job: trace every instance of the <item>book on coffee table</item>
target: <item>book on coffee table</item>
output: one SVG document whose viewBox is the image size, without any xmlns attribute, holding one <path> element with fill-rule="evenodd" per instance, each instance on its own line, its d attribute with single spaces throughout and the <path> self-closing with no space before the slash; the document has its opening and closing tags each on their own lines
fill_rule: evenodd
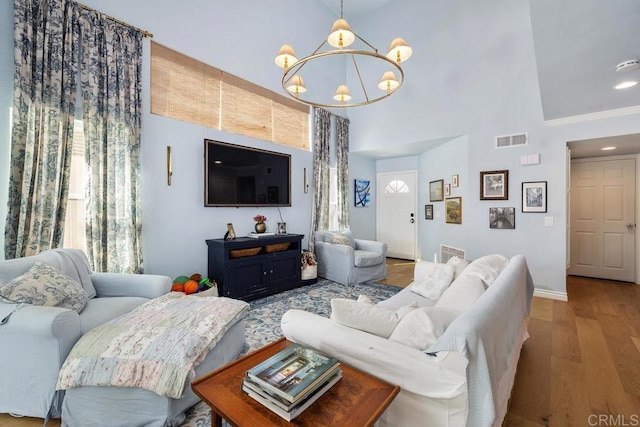
<svg viewBox="0 0 640 427">
<path fill-rule="evenodd" d="M 325 393 L 342 378 L 342 371 L 338 369 L 332 375 L 325 379 L 325 381 L 319 384 L 317 389 L 313 390 L 295 404 L 291 405 L 287 409 L 285 404 L 275 396 L 269 395 L 258 387 L 250 386 L 249 380 L 245 378 L 242 389 L 246 393 L 252 398 L 279 416 L 288 421 L 291 421 L 302 413 Z"/>
<path fill-rule="evenodd" d="M 305 397 L 339 369 L 339 361 L 335 358 L 323 354 L 314 349 L 298 344 L 293 344 L 247 371 L 246 376 L 255 384 L 270 394 L 275 394 L 292 404 Z"/>
</svg>

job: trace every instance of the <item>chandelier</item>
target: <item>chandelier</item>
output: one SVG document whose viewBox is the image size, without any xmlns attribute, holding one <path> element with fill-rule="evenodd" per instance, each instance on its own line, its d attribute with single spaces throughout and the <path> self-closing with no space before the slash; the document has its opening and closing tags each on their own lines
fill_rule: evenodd
<svg viewBox="0 0 640 427">
<path fill-rule="evenodd" d="M 395 92 L 402 84 L 404 80 L 404 72 L 400 64 L 412 55 L 412 48 L 401 38 L 397 38 L 392 41 L 386 55 L 380 54 L 377 49 L 353 31 L 343 16 L 343 1 L 341 1 L 341 11 L 340 18 L 335 21 L 327 37 L 313 53 L 299 60 L 290 45 L 283 45 L 275 58 L 275 63 L 284 70 L 281 83 L 283 88 L 288 95 L 301 102 L 315 107 L 337 108 L 356 107 L 370 104 L 386 98 Z M 331 66 L 328 60 L 338 57 L 347 59 L 345 65 L 353 70 L 359 84 L 353 96 L 345 81 L 339 84 L 331 100 L 329 94 L 325 94 L 325 99 L 321 98 L 322 94 L 315 93 L 311 97 L 312 89 L 308 91 L 301 74 L 304 67 L 320 66 L 326 63 L 327 68 L 321 72 L 337 73 L 336 65 Z M 382 76 L 375 87 L 363 79 L 364 70 L 360 67 L 358 62 L 366 62 L 369 68 L 380 70 Z M 354 42 L 362 46 L 354 49 Z M 336 49 L 330 49 L 328 45 Z"/>
</svg>

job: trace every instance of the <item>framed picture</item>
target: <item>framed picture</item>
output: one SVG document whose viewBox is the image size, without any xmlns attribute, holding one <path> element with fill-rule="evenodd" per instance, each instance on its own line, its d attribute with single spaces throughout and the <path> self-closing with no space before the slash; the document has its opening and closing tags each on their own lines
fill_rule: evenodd
<svg viewBox="0 0 640 427">
<path fill-rule="evenodd" d="M 370 205 L 370 180 L 354 179 L 354 207 L 366 207 Z"/>
<path fill-rule="evenodd" d="M 508 200 L 508 170 L 503 170 L 499 171 L 490 171 L 480 172 L 480 200 Z"/>
<path fill-rule="evenodd" d="M 515 229 L 515 207 L 496 207 L 489 209 L 489 222 L 490 228 L 495 229 Z"/>
<path fill-rule="evenodd" d="M 225 240 L 229 239 L 232 240 L 236 238 L 236 236 L 233 225 L 232 223 L 227 223 L 227 231 L 224 237 L 224 241 Z"/>
<path fill-rule="evenodd" d="M 462 197 L 454 197 L 452 198 L 447 198 L 445 202 L 446 213 L 445 215 L 446 219 L 446 223 L 457 224 L 462 224 Z"/>
<path fill-rule="evenodd" d="M 444 194 L 446 198 L 447 197 L 451 195 L 451 184 L 445 184 L 444 190 Z"/>
<path fill-rule="evenodd" d="M 452 176 L 452 186 L 453 188 L 457 188 L 459 185 L 459 176 L 460 175 L 456 174 Z"/>
<path fill-rule="evenodd" d="M 547 181 L 538 181 L 536 182 L 522 182 L 522 212 L 540 212 L 542 213 L 547 212 Z"/>
<path fill-rule="evenodd" d="M 425 219 L 429 220 L 433 220 L 433 205 L 425 205 Z"/>
<path fill-rule="evenodd" d="M 429 198 L 431 202 L 440 201 L 444 201 L 443 194 L 443 188 L 444 182 L 441 178 L 440 180 L 431 181 L 429 184 Z"/>
</svg>

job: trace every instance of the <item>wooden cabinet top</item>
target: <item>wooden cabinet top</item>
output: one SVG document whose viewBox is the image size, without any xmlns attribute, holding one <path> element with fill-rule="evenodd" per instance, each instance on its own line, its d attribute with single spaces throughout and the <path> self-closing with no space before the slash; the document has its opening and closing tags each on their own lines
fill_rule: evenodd
<svg viewBox="0 0 640 427">
<path fill-rule="evenodd" d="M 262 246 L 275 243 L 284 242 L 294 242 L 302 240 L 305 235 L 297 234 L 285 234 L 283 235 L 269 235 L 262 237 L 255 238 L 249 237 L 238 237 L 232 240 L 225 240 L 221 238 L 217 239 L 210 239 L 206 240 L 206 244 L 211 247 L 236 248 L 242 248 Z"/>
</svg>

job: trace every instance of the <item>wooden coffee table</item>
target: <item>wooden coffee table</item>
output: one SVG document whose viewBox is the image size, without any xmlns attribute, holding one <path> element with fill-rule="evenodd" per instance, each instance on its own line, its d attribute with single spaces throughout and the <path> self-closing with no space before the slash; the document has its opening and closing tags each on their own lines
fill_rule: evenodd
<svg viewBox="0 0 640 427">
<path fill-rule="evenodd" d="M 292 425 L 303 426 L 372 426 L 400 391 L 400 387 L 392 385 L 346 364 L 341 363 L 343 378 L 301 414 L 290 423 L 280 417 L 244 393 L 241 388 L 246 371 L 293 343 L 282 338 L 192 382 L 192 390 L 211 407 L 211 423 L 213 427 L 221 427 L 223 417 L 233 426 L 288 426 Z"/>
</svg>

